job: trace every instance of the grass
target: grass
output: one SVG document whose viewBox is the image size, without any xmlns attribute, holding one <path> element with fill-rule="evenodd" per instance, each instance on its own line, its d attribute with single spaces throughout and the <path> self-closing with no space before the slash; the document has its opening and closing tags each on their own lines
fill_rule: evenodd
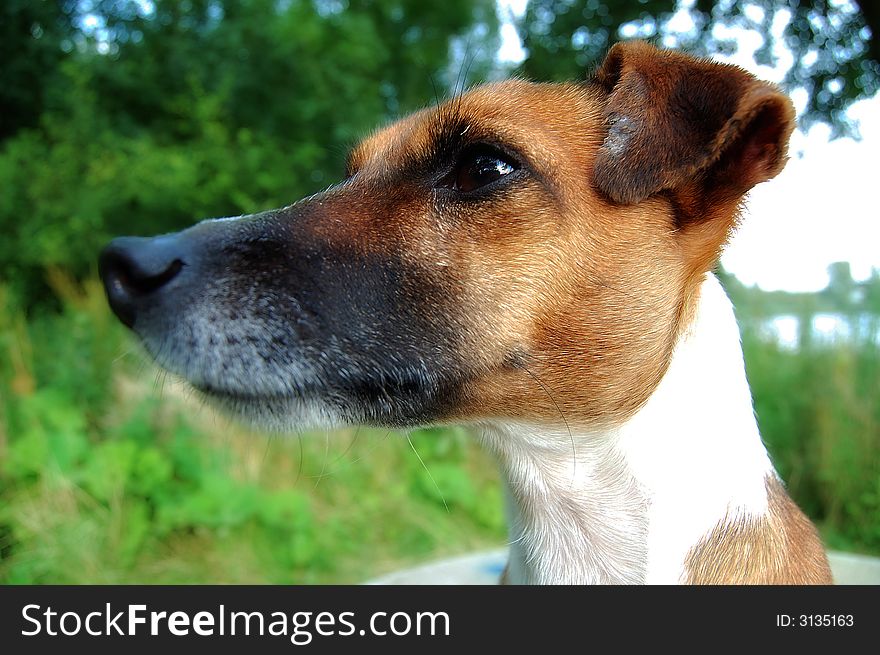
<svg viewBox="0 0 880 655">
<path fill-rule="evenodd" d="M 133 353 L 128 336 L 106 309 L 102 290 L 95 279 L 78 285 L 57 271 L 49 276 L 63 310 L 28 317 L 0 287 L 0 583 L 353 583 L 423 560 L 502 544 L 506 538 L 496 466 L 462 429 L 432 429 L 403 434 L 363 429 L 289 436 L 255 434 L 202 408 L 181 386 L 165 380 Z M 880 371 L 876 342 L 814 346 L 800 351 L 786 350 L 746 329 L 743 342 L 764 437 L 796 500 L 818 521 L 830 546 L 880 553 L 880 401 L 875 390 Z"/>
<path fill-rule="evenodd" d="M 129 338 L 105 309 L 102 289 L 93 281 L 80 288 L 56 273 L 52 283 L 63 302 L 64 313 L 25 320 L 5 298 L 0 329 L 2 398 L 0 420 L 0 579 L 4 583 L 303 583 L 356 582 L 427 558 L 498 545 L 504 541 L 502 506 L 494 465 L 461 429 L 423 430 L 406 435 L 367 429 L 289 436 L 255 434 L 204 409 L 177 384 L 166 381 L 128 351 Z"/>
<path fill-rule="evenodd" d="M 747 367 L 762 435 L 772 458 L 795 500 L 818 524 L 828 545 L 837 549 L 880 554 L 880 392 L 880 349 L 874 333 L 856 341 L 829 343 L 817 342 L 792 350 L 761 338 L 746 328 L 743 340 Z"/>
</svg>

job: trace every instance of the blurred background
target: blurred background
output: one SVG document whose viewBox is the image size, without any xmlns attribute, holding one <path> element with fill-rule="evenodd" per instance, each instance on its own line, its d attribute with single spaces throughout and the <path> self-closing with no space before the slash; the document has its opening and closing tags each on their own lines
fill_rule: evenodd
<svg viewBox="0 0 880 655">
<path fill-rule="evenodd" d="M 541 80 L 583 79 L 613 41 L 636 37 L 734 62 L 784 86 L 799 109 L 790 165 L 776 181 L 752 192 L 746 222 L 723 258 L 719 272 L 736 305 L 761 431 L 790 491 L 835 549 L 880 555 L 880 224 L 876 200 L 880 123 L 880 13 L 874 0 L 443 0 L 5 0 L 0 9 L 0 581 L 7 583 L 289 583 L 356 582 L 418 561 L 505 543 L 505 531 L 496 468 L 463 430 L 419 430 L 406 435 L 363 429 L 300 435 L 257 435 L 204 409 L 178 383 L 156 372 L 108 310 L 96 274 L 96 252 L 111 236 L 176 231 L 202 218 L 243 214 L 281 206 L 340 180 L 346 150 L 371 128 L 477 82 L 515 74 Z"/>
</svg>

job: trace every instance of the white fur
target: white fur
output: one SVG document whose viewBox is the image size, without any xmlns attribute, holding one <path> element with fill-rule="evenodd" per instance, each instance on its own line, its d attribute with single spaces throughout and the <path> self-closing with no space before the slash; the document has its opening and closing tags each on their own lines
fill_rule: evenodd
<svg viewBox="0 0 880 655">
<path fill-rule="evenodd" d="M 743 363 L 738 329 L 730 302 L 715 277 L 709 274 L 702 285 L 697 315 L 676 346 L 667 373 L 646 404 L 624 425 L 602 430 L 541 426 L 494 424 L 486 427 L 483 440 L 499 459 L 508 487 L 511 528 L 510 580 L 514 583 L 676 583 L 682 580 L 687 552 L 720 523 L 737 515 L 762 516 L 767 512 L 766 478 L 774 472 L 759 435 Z"/>
</svg>

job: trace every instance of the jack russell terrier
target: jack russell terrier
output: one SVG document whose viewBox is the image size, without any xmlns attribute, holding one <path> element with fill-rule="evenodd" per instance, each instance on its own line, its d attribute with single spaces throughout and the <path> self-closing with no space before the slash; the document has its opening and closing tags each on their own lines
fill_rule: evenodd
<svg viewBox="0 0 880 655">
<path fill-rule="evenodd" d="M 736 223 L 747 190 L 782 170 L 795 117 L 791 102 L 777 89 L 740 69 L 631 41 L 614 46 L 590 81 L 545 85 L 515 80 L 481 86 L 434 108 L 424 109 L 374 133 L 351 152 L 343 182 L 284 208 L 255 215 L 205 221 L 174 235 L 116 238 L 101 254 L 100 271 L 113 312 L 134 331 L 155 360 L 231 413 L 272 429 L 359 424 L 404 428 L 434 424 L 472 424 L 500 464 L 507 492 L 512 548 L 503 580 L 513 583 L 831 583 L 829 566 L 816 530 L 787 494 L 759 437 L 732 306 L 711 270 Z"/>
</svg>

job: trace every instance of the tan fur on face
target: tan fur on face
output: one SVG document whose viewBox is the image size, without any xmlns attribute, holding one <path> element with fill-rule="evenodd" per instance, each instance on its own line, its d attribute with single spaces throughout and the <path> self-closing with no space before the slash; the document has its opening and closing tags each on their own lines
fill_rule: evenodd
<svg viewBox="0 0 880 655">
<path fill-rule="evenodd" d="M 814 527 L 788 495 L 777 478 L 771 477 L 766 480 L 769 506 L 768 514 L 761 519 L 737 518 L 723 520 L 708 536 L 691 551 L 686 562 L 686 582 L 690 584 L 832 584 L 832 579 L 828 562 Z"/>
<path fill-rule="evenodd" d="M 540 179 L 526 178 L 501 199 L 470 209 L 434 213 L 427 205 L 416 219 L 410 213 L 394 227 L 408 236 L 403 254 L 412 265 L 434 268 L 453 279 L 462 294 L 462 312 L 469 317 L 464 336 L 476 342 L 474 353 L 486 374 L 470 382 L 463 396 L 465 400 L 451 420 L 470 420 L 498 416 L 553 420 L 614 420 L 635 410 L 648 396 L 662 376 L 685 301 L 685 256 L 673 230 L 673 210 L 663 198 L 651 199 L 638 208 L 611 206 L 590 183 L 595 155 L 604 136 L 602 97 L 589 85 L 543 85 L 514 81 L 479 88 L 438 111 L 454 111 L 468 129 L 500 140 L 522 153 Z M 362 144 L 352 157 L 356 185 L 386 170 L 430 140 L 436 114 L 422 111 L 400 124 L 385 129 Z"/>
<path fill-rule="evenodd" d="M 358 248 L 396 255 L 456 297 L 460 339 L 478 371 L 465 381 L 461 401 L 446 419 L 459 422 L 498 418 L 616 424 L 636 412 L 663 377 L 674 343 L 693 310 L 693 298 L 705 272 L 711 268 L 736 221 L 743 194 L 756 183 L 775 175 L 783 164 L 793 116 L 790 102 L 775 89 L 739 69 L 631 43 L 615 47 L 591 84 L 535 84 L 515 80 L 480 87 L 437 108 L 423 110 L 374 134 L 355 149 L 349 160 L 350 179 L 326 199 L 336 225 L 321 224 L 329 239 L 353 241 Z M 406 169 L 432 146 L 444 123 L 456 123 L 461 134 L 478 141 L 501 143 L 519 153 L 530 172 L 493 199 L 478 203 L 437 202 L 436 190 L 406 188 Z M 392 188 L 395 193 L 376 196 L 374 188 Z"/>
</svg>

